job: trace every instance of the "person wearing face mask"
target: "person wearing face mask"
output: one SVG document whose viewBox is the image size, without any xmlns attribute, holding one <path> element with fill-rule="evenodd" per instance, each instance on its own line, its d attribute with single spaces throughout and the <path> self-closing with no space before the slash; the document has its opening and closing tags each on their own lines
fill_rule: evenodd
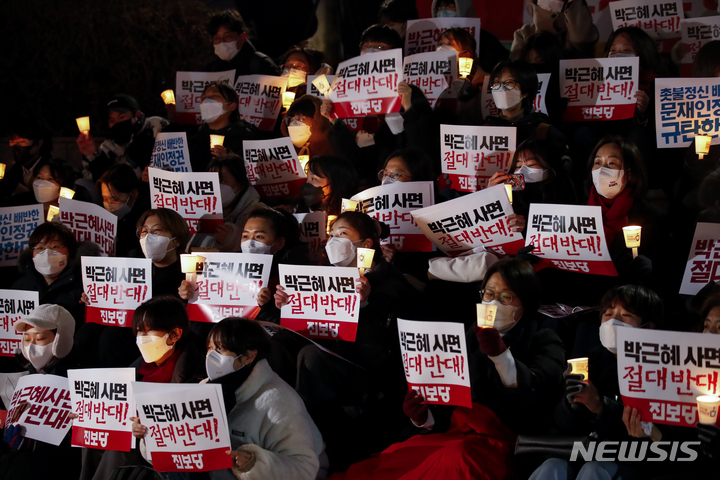
<svg viewBox="0 0 720 480">
<path fill-rule="evenodd" d="M 290 138 L 298 154 L 313 156 L 322 155 L 336 155 L 338 145 L 331 142 L 329 135 L 331 124 L 328 119 L 321 114 L 322 100 L 312 95 L 305 95 L 296 99 L 284 114 L 280 127 L 280 131 L 282 135 Z"/>
<path fill-rule="evenodd" d="M 8 134 L 9 145 L 12 150 L 12 162 L 6 162 L 8 166 L 4 176 L 0 181 L 0 201 L 3 205 L 9 197 L 32 190 L 31 184 L 34 179 L 32 172 L 39 161 L 51 158 L 53 142 L 50 130 L 38 120 L 30 117 L 22 116 L 10 126 Z"/>
<path fill-rule="evenodd" d="M 311 157 L 306 167 L 307 182 L 300 188 L 301 203 L 297 208 L 296 213 L 303 213 L 311 211 L 325 211 L 330 215 L 337 215 L 341 214 L 342 199 L 352 197 L 357 191 L 357 177 L 353 166 L 345 158 L 326 155 Z"/>
<path fill-rule="evenodd" d="M 308 46 L 306 41 L 296 45 L 291 46 L 281 58 L 281 76 L 289 78 L 287 90 L 296 92 L 295 98 L 299 99 L 307 93 L 307 75 L 332 75 L 334 71 L 332 67 L 324 62 L 326 56 L 323 52 Z"/>
<path fill-rule="evenodd" d="M 99 181 L 104 208 L 118 217 L 117 230 L 115 241 L 115 255 L 119 257 L 133 257 L 141 254 L 139 240 L 136 234 L 136 224 L 141 214 L 150 208 L 150 200 L 147 188 L 143 188 L 134 171 L 127 165 L 120 164 L 112 167 L 102 175 Z"/>
</svg>

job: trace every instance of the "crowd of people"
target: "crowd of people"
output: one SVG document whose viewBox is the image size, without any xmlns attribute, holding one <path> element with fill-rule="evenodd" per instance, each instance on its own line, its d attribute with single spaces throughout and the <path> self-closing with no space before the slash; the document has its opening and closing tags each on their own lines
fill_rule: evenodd
<svg viewBox="0 0 720 480">
<path fill-rule="evenodd" d="M 135 367 L 138 381 L 162 383 L 215 383 L 221 385 L 231 437 L 233 468 L 206 473 L 163 473 L 167 478 L 314 479 L 402 478 L 577 479 L 699 478 L 720 459 L 719 428 L 641 427 L 638 411 L 622 405 L 617 367 L 618 327 L 720 334 L 720 287 L 712 280 L 695 297 L 678 294 L 696 222 L 720 222 L 720 148 L 714 145 L 701 161 L 693 148 L 658 149 L 655 140 L 655 79 L 679 76 L 677 45 L 672 53 L 660 54 L 655 39 L 638 27 L 624 27 L 601 39 L 585 0 L 532 0 L 533 21 L 516 32 L 510 50 L 484 29 L 479 42 L 463 28 L 451 28 L 439 35 L 438 48 L 474 59 L 472 74 L 454 81 L 432 107 L 418 86 L 399 83 L 400 114 L 365 117 L 359 133 L 333 115 L 333 101 L 310 95 L 306 83 L 291 88 L 297 95 L 269 133 L 239 118 L 237 92 L 226 83 L 210 82 L 201 94 L 201 126 L 178 125 L 172 104 L 164 117 L 147 117 L 130 92 L 108 92 L 107 132 L 102 141 L 82 132 L 76 142 L 83 159 L 82 170 L 52 156 L 52 135 L 34 118 L 19 119 L 8 134 L 14 161 L 0 181 L 0 207 L 42 204 L 45 212 L 57 205 L 61 187 L 73 188 L 76 200 L 98 204 L 117 216 L 116 256 L 151 259 L 153 297 L 134 311 L 131 329 L 86 322 L 80 257 L 101 255 L 98 245 L 79 241 L 57 220 L 39 224 L 14 269 L 5 268 L 7 288 L 38 292 L 40 306 L 13 326 L 24 338 L 13 359 L 1 359 L 2 370 L 66 376 L 68 369 Z M 341 201 L 373 186 L 404 182 L 433 182 L 436 203 L 464 196 L 441 171 L 440 130 L 440 124 L 517 127 L 517 146 L 507 170 L 492 174 L 488 187 L 507 183 L 513 174 L 524 174 L 525 188 L 515 193 L 509 228 L 524 235 L 531 204 L 591 205 L 601 207 L 605 239 L 618 276 L 605 276 L 548 268 L 537 271 L 531 247 L 509 257 L 478 250 L 452 259 L 438 252 L 404 252 L 387 243 L 389 226 L 363 213 L 343 210 Z M 187 131 L 192 172 L 218 172 L 224 221 L 202 245 L 218 251 L 273 255 L 270 282 L 258 293 L 255 318 L 227 318 L 215 324 L 190 321 L 185 309 L 194 287 L 181 270 L 180 255 L 191 251 L 193 241 L 186 221 L 173 209 L 151 208 L 148 169 L 157 134 Z M 316 344 L 276 326 L 289 296 L 279 284 L 278 264 L 357 267 L 357 248 L 375 249 L 372 267 L 355 281 L 361 304 L 356 341 L 318 340 Z M 463 323 L 466 333 L 473 408 L 428 405 L 419 391 L 407 389 L 396 319 Z M 62 469 L 62 477 L 105 480 L 123 469 L 153 468 L 143 440 L 148 430 L 136 416 L 133 426 L 138 448 L 128 452 L 70 448 L 69 436 L 58 446 L 26 438 L 20 425 L 8 425 L 0 448 L 0 478 L 46 478 Z M 640 75 L 633 118 L 600 122 L 565 122 L 557 75 L 561 59 L 592 58 L 600 51 L 602 57 L 639 56 Z M 204 71 L 235 70 L 236 76 L 333 74 L 322 52 L 301 43 L 275 60 L 254 49 L 240 14 L 228 9 L 211 17 L 207 32 L 216 56 Z M 695 463 L 569 462 L 566 455 L 514 456 L 517 436 L 542 435 L 551 445 L 570 434 L 606 440 L 658 441 L 678 438 L 701 441 Z M 305 184 L 295 196 L 263 198 L 249 180 L 243 160 L 243 141 L 289 137 L 298 154 L 309 155 Z M 414 0 L 386 0 L 378 13 L 378 23 L 367 28 L 359 39 L 361 54 L 403 48 L 407 21 L 419 18 Z M 295 214 L 320 211 L 335 217 L 322 250 L 302 242 Z M 694 77 L 720 77 L 720 40 L 702 46 L 693 65 Z M 433 0 L 432 17 L 476 16 L 470 1 Z M 533 111 L 539 73 L 551 73 L 546 114 Z M 623 226 L 642 225 L 642 244 L 636 257 L 624 246 Z M 488 75 L 498 115 L 483 117 L 480 99 L 484 76 Z M 497 306 L 495 328 L 476 327 L 476 303 Z M 570 373 L 566 359 L 589 356 L 589 382 Z M 542 314 L 541 304 L 581 307 L 562 319 Z M 210 135 L 224 135 L 224 144 L 211 147 Z"/>
</svg>

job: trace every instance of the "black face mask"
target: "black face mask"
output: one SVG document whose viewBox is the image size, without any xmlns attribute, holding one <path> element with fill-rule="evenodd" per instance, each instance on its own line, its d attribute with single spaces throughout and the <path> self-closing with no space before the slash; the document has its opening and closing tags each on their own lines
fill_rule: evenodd
<svg viewBox="0 0 720 480">
<path fill-rule="evenodd" d="M 116 144 L 120 145 L 124 145 L 130 142 L 135 129 L 131 119 L 125 121 L 119 122 L 113 125 L 110 129 L 107 135 L 107 138 L 113 140 Z"/>
<path fill-rule="evenodd" d="M 304 202 L 308 208 L 315 208 L 319 206 L 322 202 L 325 197 L 323 189 L 306 182 L 306 183 L 301 186 L 300 190 L 300 194 L 302 197 Z"/>
</svg>

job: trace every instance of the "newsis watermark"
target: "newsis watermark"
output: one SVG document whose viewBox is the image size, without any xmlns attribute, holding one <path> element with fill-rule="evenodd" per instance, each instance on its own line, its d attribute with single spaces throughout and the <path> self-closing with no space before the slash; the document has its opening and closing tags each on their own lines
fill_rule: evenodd
<svg viewBox="0 0 720 480">
<path fill-rule="evenodd" d="M 586 462 L 595 461 L 604 461 L 637 462 L 643 461 L 654 462 L 672 461 L 683 462 L 692 462 L 698 458 L 698 451 L 701 441 L 661 441 L 657 442 L 643 441 L 591 441 L 586 445 L 582 442 L 574 442 L 570 461 L 576 461 L 580 458 Z"/>
</svg>

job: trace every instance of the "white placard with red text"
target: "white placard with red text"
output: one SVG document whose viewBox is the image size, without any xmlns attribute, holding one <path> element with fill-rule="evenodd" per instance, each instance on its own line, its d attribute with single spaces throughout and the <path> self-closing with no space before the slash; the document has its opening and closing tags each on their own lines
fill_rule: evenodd
<svg viewBox="0 0 720 480">
<path fill-rule="evenodd" d="M 552 74 L 537 73 L 538 81 L 538 92 L 533 102 L 533 108 L 535 112 L 549 114 L 546 105 L 547 88 Z M 499 111 L 495 105 L 489 80 L 491 76 L 485 75 L 481 95 L 481 109 L 483 117 L 494 116 L 499 116 Z"/>
<path fill-rule="evenodd" d="M 102 368 L 94 369 L 68 370 L 68 379 L 73 411 L 79 417 L 73 420 L 72 435 L 72 446 L 129 452 L 134 446 L 135 442 L 132 433 L 133 421 L 129 419 L 136 415 L 131 383 L 135 381 L 135 368 Z"/>
<path fill-rule="evenodd" d="M 428 404 L 451 405 L 472 407 L 470 379 L 468 368 L 468 357 L 466 347 L 464 325 L 460 323 L 413 321 L 397 319 L 401 351 L 406 378 L 409 390 L 418 390 Z"/>
<path fill-rule="evenodd" d="M 5 428 L 20 410 L 22 412 L 14 423 L 25 427 L 24 436 L 31 439 L 37 440 L 54 445 L 60 445 L 71 426 L 69 415 L 72 410 L 69 387 L 67 378 L 48 374 L 30 374 L 19 379 L 9 407 Z"/>
<path fill-rule="evenodd" d="M 86 322 L 123 327 L 132 327 L 132 320 L 135 309 L 140 305 L 152 297 L 152 264 L 151 259 L 92 257 L 82 256 L 81 261 L 83 290 L 89 299 L 86 308 Z"/>
<path fill-rule="evenodd" d="M 452 18 L 427 18 L 416 20 L 408 20 L 405 38 L 405 55 L 412 55 L 425 52 L 432 52 L 436 51 L 439 36 L 446 30 L 450 28 L 457 27 L 462 28 L 469 32 L 475 39 L 478 51 L 473 53 L 478 53 L 480 45 L 480 18 L 460 17 Z"/>
<path fill-rule="evenodd" d="M 720 110 L 717 106 L 720 102 L 720 78 L 690 78 L 686 79 L 668 78 L 657 78 L 655 82 L 655 103 L 656 137 L 658 148 L 674 148 L 690 146 L 696 135 L 712 136 L 711 145 L 720 145 Z"/>
<path fill-rule="evenodd" d="M 324 246 L 326 242 L 327 234 L 327 213 L 320 211 L 307 213 L 293 214 L 297 220 L 300 230 L 300 238 L 301 242 L 307 243 L 308 250 L 310 258 L 315 258 L 319 259 L 324 251 Z"/>
<path fill-rule="evenodd" d="M 531 204 L 527 220 L 526 245 L 535 245 L 531 253 L 539 257 L 542 265 L 569 271 L 612 276 L 616 277 L 617 273 L 609 253 L 604 233 L 601 209 L 599 206 L 587 206 L 544 204 Z"/>
<path fill-rule="evenodd" d="M 187 173 L 175 172 L 169 172 L 149 167 L 149 182 L 152 208 L 165 208 L 172 209 L 183 217 L 187 223 L 191 233 L 214 233 L 214 226 L 223 224 L 222 202 L 220 196 L 219 174 L 215 172 L 191 172 Z"/>
<path fill-rule="evenodd" d="M 281 308 L 281 325 L 298 332 L 304 336 L 311 338 L 335 339 L 349 341 L 355 341 L 360 310 L 360 296 L 356 291 L 356 280 L 360 277 L 358 269 L 349 267 L 299 266 L 279 264 L 280 283 L 288 297 L 288 303 Z"/>
<path fill-rule="evenodd" d="M 232 459 L 225 451 L 231 450 L 227 419 L 222 396 L 221 386 L 217 384 L 162 384 L 146 382 L 133 382 L 132 386 L 135 400 L 142 425 L 149 429 L 145 439 L 147 450 L 152 459 L 153 468 L 162 472 L 194 472 L 226 469 L 232 467 Z"/>
<path fill-rule="evenodd" d="M 196 295 L 193 300 L 189 301 L 187 307 L 188 316 L 192 321 L 216 323 L 227 317 L 243 317 L 254 318 L 258 312 L 257 296 L 261 289 L 267 287 L 271 269 L 273 256 L 261 254 L 204 252 L 199 254 L 206 259 L 198 268 L 195 285 Z"/>
<path fill-rule="evenodd" d="M 718 395 L 718 373 L 720 369 L 720 352 L 716 335 L 708 334 L 652 330 L 636 328 L 617 328 L 617 361 L 619 385 L 624 405 L 637 408 L 641 415 L 641 421 L 689 427 L 694 427 L 698 421 L 697 414 L 696 397 L 702 395 Z"/>
<path fill-rule="evenodd" d="M 382 51 L 354 57 L 339 64 L 336 76 L 331 86 L 331 93 L 327 96 L 333 103 L 333 116 L 337 118 L 344 118 L 383 114 L 399 112 L 401 103 L 398 93 L 398 84 L 402 79 L 402 69 L 403 63 L 402 49 L 393 49 L 388 51 Z"/>
<path fill-rule="evenodd" d="M 200 125 L 202 121 L 200 113 L 200 106 L 202 93 L 207 85 L 211 82 L 215 82 L 224 83 L 232 86 L 235 78 L 235 69 L 221 72 L 177 72 L 175 93 L 176 99 L 176 117 L 175 122 L 183 124 Z"/>
<path fill-rule="evenodd" d="M 282 137 L 277 139 L 263 140 L 244 140 L 243 145 L 243 156 L 248 179 L 252 185 L 256 186 L 261 197 L 280 197 L 298 195 L 300 188 L 306 181 L 306 176 L 290 137 Z"/>
<path fill-rule="evenodd" d="M 118 217 L 102 207 L 91 203 L 59 197 L 60 222 L 70 228 L 78 242 L 87 241 L 96 243 L 104 255 L 114 256 Z"/>
<path fill-rule="evenodd" d="M 16 349 L 21 348 L 22 332 L 16 332 L 14 326 L 22 317 L 27 315 L 35 309 L 39 304 L 39 295 L 38 291 L 10 290 L 0 289 L 0 357 L 14 357 Z"/>
<path fill-rule="evenodd" d="M 451 181 L 451 188 L 459 191 L 474 192 L 487 187 L 490 177 L 497 172 L 505 172 L 509 168 L 516 146 L 516 127 L 470 126 L 441 125 L 441 151 L 442 173 L 448 174 Z"/>
<path fill-rule="evenodd" d="M 265 75 L 238 76 L 234 88 L 238 95 L 238 111 L 242 119 L 254 125 L 261 131 L 272 131 L 282 107 L 282 96 L 287 85 L 287 77 Z"/>
<path fill-rule="evenodd" d="M 387 185 L 370 188 L 353 196 L 352 200 L 358 201 L 358 210 L 388 225 L 390 229 L 390 237 L 381 241 L 382 244 L 391 244 L 399 251 L 417 251 L 428 252 L 432 250 L 432 244 L 419 227 L 413 218 L 411 212 L 418 209 L 434 205 L 434 191 L 433 182 L 397 182 Z"/>
<path fill-rule="evenodd" d="M 687 295 L 695 295 L 707 284 L 711 281 L 716 282 L 720 281 L 720 223 L 697 223 L 684 273 L 683 279 L 679 293 Z"/>
<path fill-rule="evenodd" d="M 409 84 L 417 86 L 425 95 L 431 107 L 434 107 L 435 103 L 442 92 L 452 84 L 453 80 L 458 78 L 458 67 L 457 63 L 456 52 L 441 51 L 439 52 L 432 51 L 430 52 L 407 56 L 404 59 L 403 70 L 403 81 Z"/>
<path fill-rule="evenodd" d="M 15 266 L 18 262 L 20 253 L 27 247 L 30 234 L 40 223 L 44 222 L 42 205 L 37 204 L 23 206 L 0 208 L 0 267 L 11 266 Z"/>
<path fill-rule="evenodd" d="M 186 132 L 161 132 L 156 135 L 150 166 L 161 169 L 167 169 L 176 172 L 192 172 L 191 166 Z"/>
<path fill-rule="evenodd" d="M 459 197 L 452 200 L 411 212 L 419 227 L 435 246 L 450 256 L 456 256 L 464 252 L 481 246 L 502 255 L 514 254 L 525 245 L 521 233 L 510 231 L 508 216 L 514 213 L 504 185 L 498 185 L 475 193 Z"/>
<path fill-rule="evenodd" d="M 623 27 L 635 26 L 642 29 L 655 39 L 680 38 L 680 21 L 684 17 L 683 2 L 679 0 L 626 0 L 614 2 L 609 5 L 613 31 Z"/>
<path fill-rule="evenodd" d="M 559 73 L 560 95 L 569 101 L 563 117 L 565 121 L 604 121 L 625 119 L 634 117 L 636 101 L 635 94 L 638 90 L 639 64 L 639 57 L 624 57 L 620 58 L 608 58 L 565 60 L 560 60 Z"/>
<path fill-rule="evenodd" d="M 701 47 L 713 40 L 720 40 L 720 16 L 713 16 L 711 17 L 702 17 L 683 19 L 681 21 L 682 43 L 688 46 L 689 50 L 682 58 L 681 63 L 691 65 Z"/>
</svg>

